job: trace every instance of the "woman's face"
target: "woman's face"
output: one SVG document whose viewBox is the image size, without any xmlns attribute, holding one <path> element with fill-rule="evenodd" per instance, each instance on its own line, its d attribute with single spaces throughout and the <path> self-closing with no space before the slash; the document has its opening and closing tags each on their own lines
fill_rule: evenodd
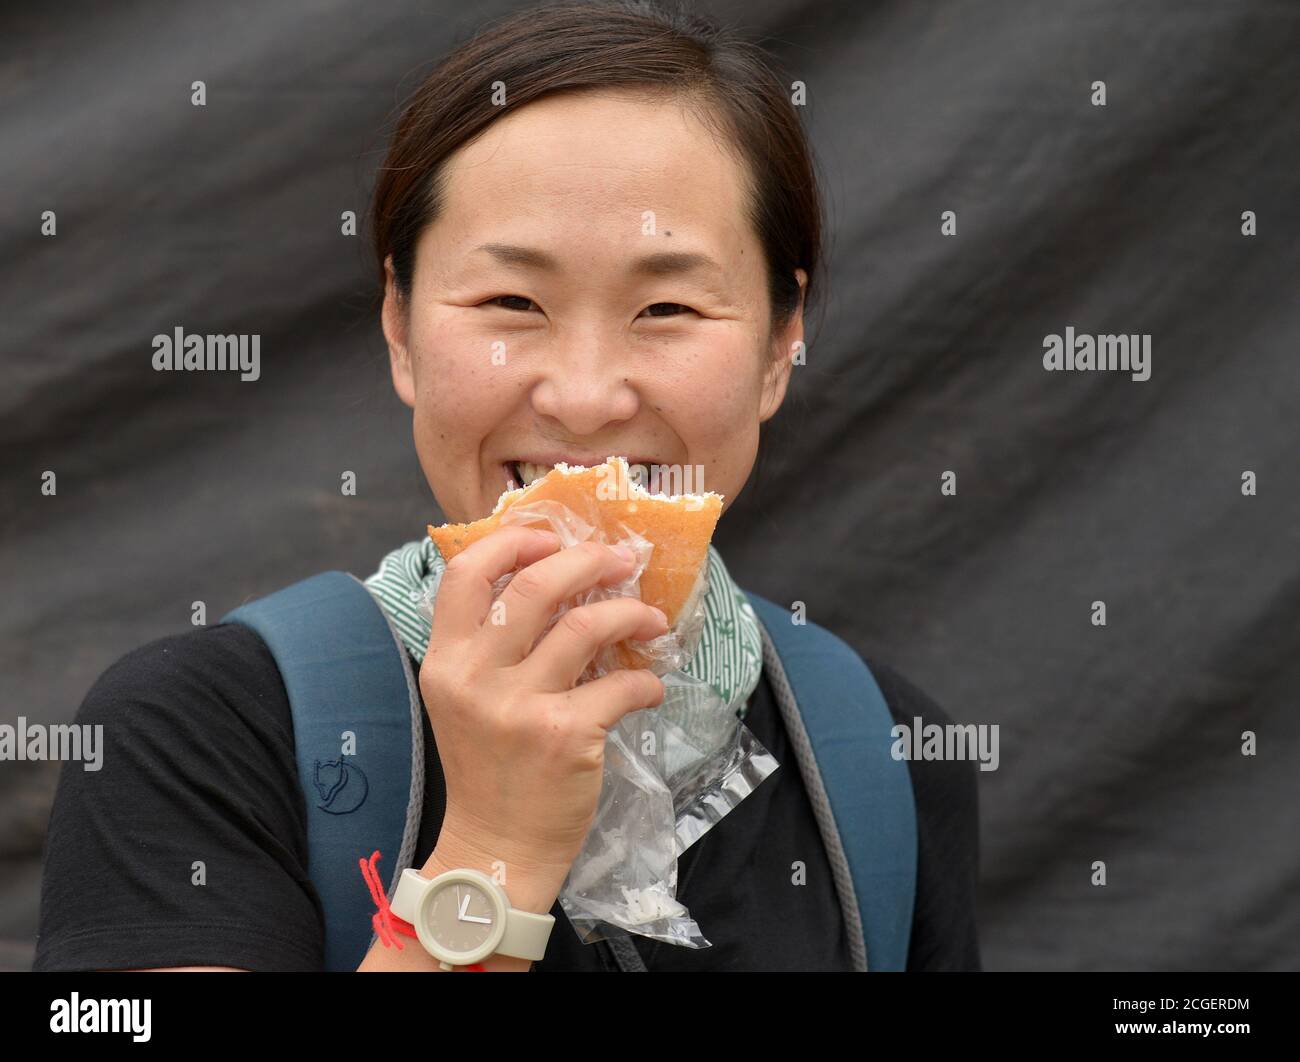
<svg viewBox="0 0 1300 1062">
<path fill-rule="evenodd" d="M 508 484 L 508 462 L 594 464 L 616 453 L 644 465 L 693 466 L 689 490 L 718 492 L 729 507 L 752 471 L 762 423 L 778 409 L 786 391 L 794 343 L 803 339 L 801 312 L 782 333 L 772 334 L 763 249 L 743 217 L 744 171 L 703 126 L 676 102 L 651 103 L 619 92 L 547 97 L 505 114 L 448 160 L 443 213 L 418 239 L 410 307 L 398 302 L 390 268 L 383 317 L 395 389 L 413 412 L 415 447 L 432 491 L 451 522 L 468 522 L 489 515 Z"/>
</svg>

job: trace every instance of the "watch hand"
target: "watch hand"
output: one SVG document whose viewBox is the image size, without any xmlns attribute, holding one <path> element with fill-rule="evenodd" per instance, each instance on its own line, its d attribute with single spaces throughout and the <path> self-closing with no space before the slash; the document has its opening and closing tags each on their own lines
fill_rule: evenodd
<svg viewBox="0 0 1300 1062">
<path fill-rule="evenodd" d="M 461 900 L 458 912 L 458 920 L 467 920 L 466 915 L 467 908 L 471 897 L 467 893 Z"/>
</svg>

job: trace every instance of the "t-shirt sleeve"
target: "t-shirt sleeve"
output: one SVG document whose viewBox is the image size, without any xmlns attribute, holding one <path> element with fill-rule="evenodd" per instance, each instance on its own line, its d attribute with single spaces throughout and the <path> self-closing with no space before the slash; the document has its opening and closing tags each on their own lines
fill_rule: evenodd
<svg viewBox="0 0 1300 1062">
<path fill-rule="evenodd" d="M 979 856 L 978 765 L 970 760 L 910 760 L 908 764 L 916 805 L 918 833 L 918 871 L 914 913 L 907 971 L 979 971 L 981 967 L 976 911 Z M 870 665 L 895 721 L 911 727 L 918 716 L 924 725 L 947 726 L 953 721 L 931 697 L 890 667 L 871 661 Z"/>
<path fill-rule="evenodd" d="M 290 711 L 283 683 L 267 646 L 255 633 L 239 625 L 220 625 L 156 641 L 127 654 L 101 675 L 83 701 L 74 722 L 100 729 L 100 769 L 87 772 L 81 762 L 64 763 L 57 788 L 45 848 L 35 970 L 124 969 L 181 966 L 226 966 L 254 970 L 320 970 L 323 966 L 323 918 L 319 898 L 307 874 L 306 809 L 298 784 Z"/>
</svg>

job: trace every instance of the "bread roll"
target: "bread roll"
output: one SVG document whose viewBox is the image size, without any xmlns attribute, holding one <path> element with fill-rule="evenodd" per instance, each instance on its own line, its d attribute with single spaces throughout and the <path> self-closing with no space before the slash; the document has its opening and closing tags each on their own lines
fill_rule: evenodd
<svg viewBox="0 0 1300 1062">
<path fill-rule="evenodd" d="M 630 478 L 626 459 L 611 455 L 604 464 L 589 467 L 560 464 L 532 484 L 502 493 L 492 514 L 469 524 L 448 524 L 427 529 L 446 562 L 501 525 L 504 514 L 517 505 L 557 501 L 597 532 L 589 537 L 615 546 L 627 538 L 628 529 L 654 545 L 649 562 L 639 581 L 642 600 L 664 611 L 672 631 L 679 629 L 680 621 L 693 615 L 706 584 L 708 547 L 722 510 L 722 496 L 713 492 L 669 496 L 651 493 Z M 615 654 L 621 666 L 636 668 L 651 666 L 648 658 L 621 642 Z M 552 529 L 548 520 L 539 517 L 525 521 L 524 525 Z M 578 526 L 574 536 L 582 538 L 586 530 Z"/>
</svg>

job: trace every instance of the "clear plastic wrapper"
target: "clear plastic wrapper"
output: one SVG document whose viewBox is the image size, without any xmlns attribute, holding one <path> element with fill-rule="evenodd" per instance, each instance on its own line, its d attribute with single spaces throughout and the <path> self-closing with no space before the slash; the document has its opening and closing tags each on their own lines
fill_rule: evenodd
<svg viewBox="0 0 1300 1062">
<path fill-rule="evenodd" d="M 711 686 L 685 672 L 704 627 L 707 586 L 702 586 L 689 613 L 678 617 L 672 629 L 658 638 L 629 644 L 649 659 L 647 665 L 665 684 L 665 698 L 659 706 L 630 713 L 607 733 L 602 788 L 593 824 L 558 898 L 581 940 L 588 943 L 604 938 L 610 926 L 671 944 L 695 948 L 711 946 L 686 908 L 676 898 L 678 857 L 743 800 L 779 765 Z M 502 514 L 501 525 L 548 526 L 567 548 L 589 539 L 632 548 L 637 558 L 632 574 L 620 583 L 592 589 L 560 605 L 538 642 L 568 609 L 619 596 L 640 597 L 639 584 L 655 546 L 623 524 L 618 538 L 609 539 L 592 512 L 588 519 L 554 500 L 515 504 Z M 613 646 L 601 649 L 578 682 L 590 682 L 621 666 Z M 494 600 L 514 577 L 512 571 L 493 584 Z M 436 584 L 423 601 L 430 614 L 436 605 Z M 678 723 L 690 717 L 689 731 Z"/>
</svg>

